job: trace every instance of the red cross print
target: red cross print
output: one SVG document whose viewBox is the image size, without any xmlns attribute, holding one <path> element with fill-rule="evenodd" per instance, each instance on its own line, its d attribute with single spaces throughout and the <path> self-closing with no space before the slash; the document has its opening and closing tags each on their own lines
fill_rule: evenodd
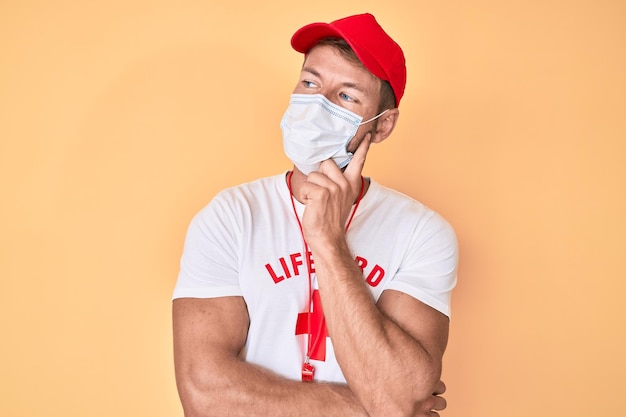
<svg viewBox="0 0 626 417">
<path fill-rule="evenodd" d="M 328 332 L 326 327 L 325 320 L 320 297 L 318 290 L 313 290 L 313 310 L 311 313 L 307 312 L 298 314 L 296 326 L 296 335 L 305 334 L 309 334 L 312 339 L 310 359 L 325 361 L 326 351 L 326 339 L 328 336 Z M 308 327 L 309 323 L 309 314 L 311 327 L 310 332 Z"/>
</svg>

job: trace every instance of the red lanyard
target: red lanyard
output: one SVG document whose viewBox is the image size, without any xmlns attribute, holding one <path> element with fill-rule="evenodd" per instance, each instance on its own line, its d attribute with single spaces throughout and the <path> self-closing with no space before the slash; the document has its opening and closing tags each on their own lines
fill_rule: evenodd
<svg viewBox="0 0 626 417">
<path fill-rule="evenodd" d="M 297 212 L 293 195 L 291 182 L 293 174 L 292 170 L 288 175 L 287 180 L 288 190 L 289 190 L 293 211 L 299 227 L 305 251 L 304 256 L 306 261 L 308 276 L 308 322 L 307 326 L 308 334 L 307 336 L 308 340 L 307 352 L 302 367 L 302 381 L 312 381 L 314 376 L 315 368 L 310 362 L 311 349 L 313 344 L 311 329 L 312 303 L 313 294 L 312 283 L 312 275 L 310 258 L 308 254 L 309 252 L 308 245 L 306 242 L 301 222 Z M 363 176 L 361 176 L 361 190 L 345 228 L 346 234 L 365 192 L 365 181 Z"/>
</svg>

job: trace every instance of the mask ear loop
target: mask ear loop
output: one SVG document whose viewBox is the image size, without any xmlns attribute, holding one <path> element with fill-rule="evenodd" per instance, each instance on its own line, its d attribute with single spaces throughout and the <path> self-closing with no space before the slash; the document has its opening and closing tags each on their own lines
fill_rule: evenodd
<svg viewBox="0 0 626 417">
<path fill-rule="evenodd" d="M 366 121 L 359 123 L 359 126 L 366 124 L 380 117 L 384 114 L 390 110 L 391 109 L 387 109 L 377 115 L 371 118 Z"/>
<path fill-rule="evenodd" d="M 295 200 L 293 196 L 291 182 L 294 171 L 290 171 L 287 178 L 287 184 L 292 204 L 293 211 L 300 230 L 305 252 L 304 254 L 306 261 L 308 276 L 308 292 L 307 339 L 307 351 L 302 368 L 302 381 L 308 382 L 313 380 L 314 376 L 315 368 L 310 362 L 310 358 L 313 342 L 311 327 L 312 307 L 313 297 L 311 263 L 310 261 L 308 245 L 305 239 L 302 225 L 295 206 Z M 365 192 L 365 179 L 361 175 L 361 189 L 349 219 L 346 225 L 345 232 L 347 232 L 363 197 Z M 319 336 L 320 331 L 316 332 Z"/>
<path fill-rule="evenodd" d="M 386 109 L 386 110 L 371 118 L 366 121 L 360 123 L 356 126 L 361 126 L 371 122 L 375 120 L 383 115 L 391 109 Z M 347 146 L 350 141 L 350 139 L 346 144 L 346 151 L 351 155 L 355 154 L 354 153 L 354 152 L 347 151 Z M 351 138 L 352 139 L 354 136 Z"/>
</svg>

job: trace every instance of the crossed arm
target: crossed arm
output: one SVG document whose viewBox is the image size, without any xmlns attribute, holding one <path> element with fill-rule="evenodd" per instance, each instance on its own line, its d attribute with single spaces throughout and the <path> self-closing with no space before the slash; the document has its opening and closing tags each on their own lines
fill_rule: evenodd
<svg viewBox="0 0 626 417">
<path fill-rule="evenodd" d="M 399 415 L 387 400 L 373 408 L 369 400 L 364 403 L 355 394 L 355 390 L 362 396 L 375 391 L 374 401 L 386 396 L 389 400 L 397 396 L 401 402 L 412 396 L 414 400 L 406 402 L 411 416 L 437 416 L 429 410 L 445 408 L 445 400 L 439 396 L 445 389 L 442 383 L 427 382 L 433 387 L 422 386 L 420 373 L 431 372 L 420 368 L 417 375 L 402 371 L 399 375 L 385 363 L 378 360 L 378 356 L 395 357 L 395 349 L 377 356 L 377 360 L 367 362 L 367 370 L 357 369 L 358 373 L 363 371 L 363 380 L 348 381 L 350 385 L 304 382 L 288 380 L 263 368 L 243 361 L 239 355 L 245 344 L 249 321 L 246 305 L 241 297 L 224 297 L 209 299 L 184 298 L 173 301 L 174 347 L 177 386 L 186 417 L 223 416 L 306 416 L 315 415 L 348 417 L 353 416 Z M 409 333 L 423 332 L 422 336 L 433 340 L 427 344 L 437 351 L 444 349 L 448 318 L 408 296 L 394 291 L 385 291 L 378 303 L 388 325 L 396 329 L 390 331 L 390 340 L 400 339 L 399 345 L 417 342 L 395 322 L 410 322 Z M 382 347 L 371 344 L 371 338 L 356 342 L 352 347 L 354 353 L 371 351 Z M 398 367 L 412 369 L 414 358 L 405 356 L 408 352 L 397 356 Z M 351 358 L 341 365 L 350 367 Z M 374 375 L 381 380 L 367 380 Z"/>
</svg>

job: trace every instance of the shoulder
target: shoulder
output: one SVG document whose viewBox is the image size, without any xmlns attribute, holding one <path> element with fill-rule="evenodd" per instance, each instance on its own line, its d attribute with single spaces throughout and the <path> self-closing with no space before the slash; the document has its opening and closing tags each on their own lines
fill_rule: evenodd
<svg viewBox="0 0 626 417">
<path fill-rule="evenodd" d="M 373 209 L 377 210 L 381 210 L 387 213 L 392 212 L 403 213 L 410 217 L 424 221 L 429 221 L 451 228 L 450 224 L 436 211 L 414 198 L 397 190 L 393 189 L 371 180 L 370 190 L 367 192 L 370 199 L 368 202 Z"/>
<path fill-rule="evenodd" d="M 419 241 L 435 239 L 450 245 L 456 246 L 456 235 L 453 227 L 446 219 L 437 212 L 416 199 L 401 192 L 378 183 L 372 180 L 370 187 L 371 194 L 368 204 L 368 210 L 373 212 L 380 222 L 391 222 L 402 228 L 405 233 L 414 233 L 414 238 L 419 237 Z"/>
<path fill-rule="evenodd" d="M 234 186 L 226 188 L 221 191 L 215 196 L 213 200 L 235 200 L 244 198 L 261 193 L 271 193 L 279 191 L 281 185 L 281 181 L 284 183 L 285 173 L 275 175 L 261 178 Z"/>
<path fill-rule="evenodd" d="M 223 189 L 214 196 L 206 206 L 201 209 L 198 215 L 202 215 L 217 210 L 226 210 L 232 212 L 251 209 L 268 201 L 274 200 L 276 196 L 280 194 L 283 186 L 287 190 L 284 180 L 285 173 L 275 175 L 261 178 Z"/>
</svg>

